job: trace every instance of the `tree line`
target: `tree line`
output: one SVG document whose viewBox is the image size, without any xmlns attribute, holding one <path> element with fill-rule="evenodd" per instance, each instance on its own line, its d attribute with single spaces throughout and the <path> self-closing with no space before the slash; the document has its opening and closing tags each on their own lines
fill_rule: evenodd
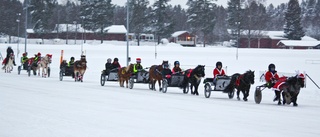
<svg viewBox="0 0 320 137">
<path fill-rule="evenodd" d="M 300 3 L 296 0 L 291 0 L 287 3 L 285 3 L 275 6 L 271 4 L 267 6 L 265 4 L 266 0 L 228 0 L 228 7 L 218 6 L 214 0 L 189 0 L 186 4 L 188 8 L 182 8 L 181 5 L 172 5 L 168 4 L 170 0 L 156 0 L 153 4 L 148 0 L 129 0 L 129 23 L 130 33 L 134 33 L 139 36 L 142 33 L 151 33 L 156 35 L 157 39 L 166 38 L 176 31 L 185 30 L 195 33 L 204 44 L 225 41 L 236 37 L 227 31 L 229 30 L 237 32 L 245 30 L 246 38 L 258 37 L 263 35 L 263 31 L 283 30 L 289 39 L 298 39 L 305 35 L 320 39 L 320 26 L 318 22 L 320 22 L 320 0 L 304 0 Z M 22 3 L 18 0 L 0 0 L 0 17 L 3 17 L 0 21 L 0 35 L 5 34 L 11 36 L 16 36 L 20 27 L 20 37 L 24 37 L 24 32 L 26 27 L 24 22 L 26 17 L 28 18 L 27 27 L 34 30 L 39 35 L 53 31 L 56 24 L 72 24 L 76 22 L 86 29 L 94 31 L 103 37 L 106 32 L 103 28 L 113 25 L 126 25 L 126 21 L 127 7 L 112 4 L 112 0 L 80 0 L 76 2 L 69 0 L 62 1 L 64 4 L 58 3 L 57 0 L 26 0 Z M 26 8 L 28 12 L 27 17 L 25 12 Z M 20 26 L 18 29 L 18 22 Z"/>
</svg>

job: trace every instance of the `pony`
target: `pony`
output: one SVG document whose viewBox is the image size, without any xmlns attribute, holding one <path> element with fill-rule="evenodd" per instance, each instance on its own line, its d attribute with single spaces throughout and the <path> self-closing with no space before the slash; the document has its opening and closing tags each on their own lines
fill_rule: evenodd
<svg viewBox="0 0 320 137">
<path fill-rule="evenodd" d="M 42 69 L 42 77 L 46 78 L 46 77 L 48 73 L 48 69 L 49 65 L 52 61 L 52 55 L 50 54 L 46 54 L 46 56 L 41 58 L 40 63 L 39 61 L 39 65 Z"/>
<path fill-rule="evenodd" d="M 203 77 L 205 77 L 205 65 L 199 65 L 193 69 L 188 69 L 183 73 L 185 74 L 184 79 L 182 83 L 180 88 L 182 88 L 184 93 L 186 93 L 186 89 L 188 86 L 190 82 L 190 84 L 191 94 L 194 95 L 199 95 L 198 90 L 199 85 L 201 81 L 202 76 Z M 194 87 L 194 92 L 193 90 Z"/>
<path fill-rule="evenodd" d="M 240 95 L 240 91 L 242 92 L 243 96 L 243 100 L 245 101 L 249 100 L 247 98 L 249 95 L 250 88 L 253 83 L 254 85 L 254 80 L 255 74 L 254 76 L 254 71 L 248 70 L 250 71 L 247 71 L 243 74 L 236 73 L 231 76 L 231 80 L 229 84 L 224 90 L 223 92 L 227 93 L 234 92 L 234 89 L 238 90 L 237 91 L 237 99 L 240 100 L 239 93 Z"/>
<path fill-rule="evenodd" d="M 39 64 L 41 60 L 41 57 L 39 57 L 39 61 L 35 62 L 35 58 L 33 57 L 29 59 L 28 60 L 28 66 L 30 66 L 30 70 L 28 71 L 33 71 L 33 75 L 37 75 L 37 70 L 38 72 L 38 76 L 40 76 L 40 65 Z"/>
<path fill-rule="evenodd" d="M 124 87 L 124 82 L 126 82 L 126 88 L 128 88 L 128 79 L 129 81 L 131 74 L 132 76 L 134 64 L 131 64 L 127 67 L 123 67 L 118 70 L 119 83 L 120 87 Z"/>
<path fill-rule="evenodd" d="M 150 89 L 155 91 L 156 90 L 155 88 L 155 84 L 158 80 L 159 86 L 159 91 L 162 91 L 161 82 L 163 79 L 162 74 L 163 66 L 164 64 L 168 64 L 168 61 L 163 61 L 161 65 L 152 65 L 149 70 L 149 87 Z"/>
<path fill-rule="evenodd" d="M 86 62 L 87 64 L 86 57 L 85 55 L 81 55 L 81 56 L 80 60 L 75 61 L 74 66 L 74 76 L 75 82 L 78 81 L 84 82 L 83 81 L 83 76 L 85 72 L 87 67 Z"/>
<path fill-rule="evenodd" d="M 304 74 L 301 73 L 301 74 L 287 78 L 286 80 L 281 82 L 282 81 L 277 82 L 275 86 L 274 87 L 276 91 L 277 92 L 281 93 L 282 91 L 283 105 L 288 104 L 294 103 L 293 104 L 293 106 L 298 106 L 297 102 L 297 98 L 300 92 L 300 89 L 304 87 L 305 85 L 305 79 Z M 281 99 L 278 100 L 278 105 L 281 105 Z"/>
<path fill-rule="evenodd" d="M 13 69 L 13 64 L 14 58 L 15 58 L 13 53 L 12 52 L 9 56 L 8 60 L 3 61 L 8 63 L 6 63 L 6 64 L 2 69 L 6 70 L 5 71 L 5 73 L 11 73 L 11 72 Z"/>
</svg>

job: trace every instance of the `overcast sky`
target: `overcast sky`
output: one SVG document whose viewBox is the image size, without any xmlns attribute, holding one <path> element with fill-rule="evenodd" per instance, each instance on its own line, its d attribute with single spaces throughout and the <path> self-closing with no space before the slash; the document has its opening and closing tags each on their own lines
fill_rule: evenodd
<svg viewBox="0 0 320 137">
<path fill-rule="evenodd" d="M 180 4 L 184 9 L 186 6 L 186 4 L 188 0 L 171 0 L 169 3 L 169 4 L 176 5 Z M 267 5 L 271 4 L 271 3 L 276 6 L 282 3 L 286 3 L 290 0 L 267 0 Z M 117 5 L 124 6 L 127 0 L 112 0 L 112 3 Z M 219 0 L 215 2 L 215 3 L 219 5 L 223 5 L 225 8 L 227 5 L 227 1 L 230 1 L 228 0 Z M 150 3 L 153 4 L 155 0 L 149 0 Z"/>
</svg>

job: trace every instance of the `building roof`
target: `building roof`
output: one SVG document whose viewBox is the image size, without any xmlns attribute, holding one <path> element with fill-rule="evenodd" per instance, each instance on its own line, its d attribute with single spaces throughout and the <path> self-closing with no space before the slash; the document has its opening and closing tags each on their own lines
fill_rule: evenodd
<svg viewBox="0 0 320 137">
<path fill-rule="evenodd" d="M 126 33 L 127 31 L 124 25 L 112 25 L 104 29 L 104 31 L 107 31 L 107 33 L 120 34 Z"/>
<path fill-rule="evenodd" d="M 320 41 L 313 41 L 297 40 L 280 40 L 277 44 L 278 46 L 281 42 L 284 46 L 294 47 L 296 46 L 303 47 L 314 47 L 320 45 Z"/>
<path fill-rule="evenodd" d="M 171 36 L 173 37 L 177 37 L 184 33 L 188 32 L 186 31 L 178 31 L 174 32 Z"/>
</svg>

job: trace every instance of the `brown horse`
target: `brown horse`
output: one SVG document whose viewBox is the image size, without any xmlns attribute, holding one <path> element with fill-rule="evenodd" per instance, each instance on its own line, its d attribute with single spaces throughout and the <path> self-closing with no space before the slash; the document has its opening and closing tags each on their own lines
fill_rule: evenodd
<svg viewBox="0 0 320 137">
<path fill-rule="evenodd" d="M 168 63 L 168 61 L 162 61 L 164 62 L 160 65 L 154 65 L 150 67 L 149 72 L 149 88 L 152 90 L 156 90 L 155 88 L 155 84 L 158 80 L 159 86 L 159 91 L 163 90 L 162 89 L 161 86 L 161 82 L 163 78 L 162 76 L 163 64 Z"/>
<path fill-rule="evenodd" d="M 127 67 L 123 67 L 119 69 L 118 74 L 120 87 L 124 87 L 124 82 L 126 82 L 126 88 L 128 88 L 128 81 L 130 77 L 133 72 L 133 68 L 134 64 L 131 64 Z"/>
<path fill-rule="evenodd" d="M 83 81 L 83 76 L 85 72 L 87 67 L 86 65 L 87 61 L 86 62 L 86 57 L 85 55 L 81 55 L 81 59 L 76 61 L 75 60 L 74 67 L 74 74 L 75 82 L 78 81 L 84 82 Z"/>
</svg>

